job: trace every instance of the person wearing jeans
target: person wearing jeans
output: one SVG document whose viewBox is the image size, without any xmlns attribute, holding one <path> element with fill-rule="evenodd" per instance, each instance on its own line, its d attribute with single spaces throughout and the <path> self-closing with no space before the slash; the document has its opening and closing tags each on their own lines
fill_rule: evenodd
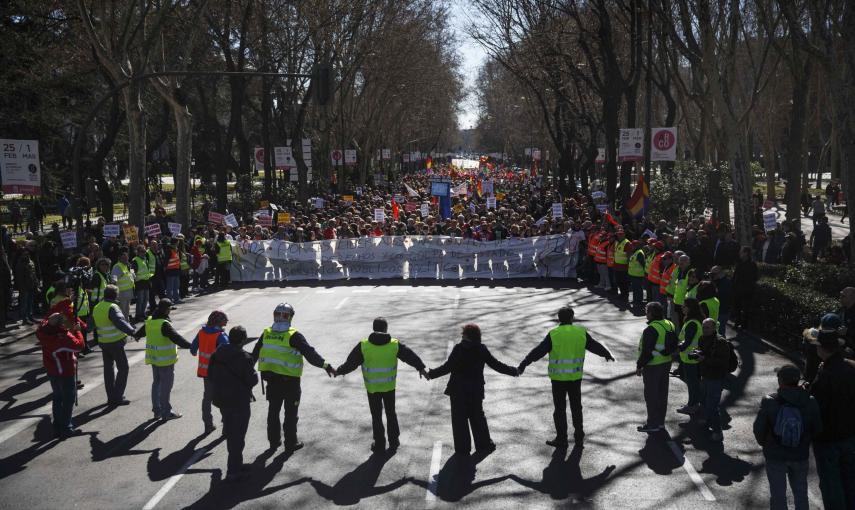
<svg viewBox="0 0 855 510">
<path fill-rule="evenodd" d="M 770 492 L 770 510 L 787 510 L 787 480 L 793 494 L 794 506 L 795 510 L 807 510 L 809 506 L 808 490 L 809 452 L 811 441 L 823 429 L 818 402 L 798 385 L 802 372 L 794 365 L 788 364 L 777 369 L 778 391 L 762 399 L 759 411 L 753 425 L 754 436 L 763 449 Z M 782 410 L 787 413 L 787 407 L 797 410 L 802 420 L 802 431 L 798 444 L 794 444 L 794 438 L 775 428 Z"/>
<path fill-rule="evenodd" d="M 83 336 L 80 332 L 79 323 L 75 322 L 69 327 L 65 317 L 60 313 L 54 313 L 40 325 L 36 332 L 42 351 L 43 363 L 49 379 L 52 390 L 52 414 L 54 431 L 58 437 L 63 438 L 73 435 L 77 433 L 72 424 L 72 416 L 76 395 L 77 353 L 84 348 Z"/>
</svg>

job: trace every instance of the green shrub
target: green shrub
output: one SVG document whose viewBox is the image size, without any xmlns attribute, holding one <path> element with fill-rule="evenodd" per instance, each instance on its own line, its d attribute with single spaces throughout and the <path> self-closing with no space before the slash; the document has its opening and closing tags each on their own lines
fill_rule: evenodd
<svg viewBox="0 0 855 510">
<path fill-rule="evenodd" d="M 766 278 L 783 281 L 792 286 L 810 290 L 824 296 L 836 299 L 843 288 L 855 284 L 855 270 L 849 268 L 820 264 L 802 263 L 794 266 L 767 264 L 758 264 L 761 279 Z"/>
<path fill-rule="evenodd" d="M 759 282 L 754 301 L 755 305 L 755 314 L 751 329 L 762 337 L 779 344 L 791 347 L 796 346 L 804 329 L 817 326 L 823 314 L 835 311 L 839 307 L 838 300 L 823 295 L 808 289 L 777 280 L 767 278 Z"/>
</svg>

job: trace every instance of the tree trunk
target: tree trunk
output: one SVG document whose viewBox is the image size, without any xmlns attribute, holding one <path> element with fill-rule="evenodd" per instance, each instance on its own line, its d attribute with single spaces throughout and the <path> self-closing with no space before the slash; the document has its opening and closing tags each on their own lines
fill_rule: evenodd
<svg viewBox="0 0 855 510">
<path fill-rule="evenodd" d="M 191 199 L 191 183 L 192 143 L 192 117 L 186 106 L 176 104 L 172 106 L 176 130 L 176 169 L 174 186 L 176 206 L 175 218 L 177 222 L 182 224 L 184 230 L 189 231 L 192 222 Z"/>
<path fill-rule="evenodd" d="M 136 226 L 140 229 L 144 228 L 146 205 L 147 172 L 146 161 L 146 134 L 145 117 L 142 104 L 140 83 L 130 84 L 123 92 L 123 99 L 128 125 L 128 173 L 129 177 L 128 196 L 128 223 Z"/>
<path fill-rule="evenodd" d="M 615 100 L 610 98 L 604 98 L 603 113 L 603 118 L 606 138 L 605 142 L 606 154 L 606 193 L 609 206 L 613 208 L 616 198 L 617 176 L 617 139 L 619 134 L 618 121 L 618 107 Z"/>
<path fill-rule="evenodd" d="M 810 60 L 807 60 L 803 67 L 792 73 L 793 84 L 792 95 L 792 109 L 787 141 L 787 170 L 788 192 L 786 207 L 786 219 L 790 221 L 799 220 L 801 216 L 801 210 L 800 206 L 803 171 L 806 179 L 804 151 L 805 128 L 808 90 L 811 65 Z"/>
</svg>

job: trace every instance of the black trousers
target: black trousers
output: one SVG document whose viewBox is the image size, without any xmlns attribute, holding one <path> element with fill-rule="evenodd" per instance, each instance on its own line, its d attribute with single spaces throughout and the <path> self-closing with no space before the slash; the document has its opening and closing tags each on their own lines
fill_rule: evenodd
<svg viewBox="0 0 855 510">
<path fill-rule="evenodd" d="M 647 425 L 654 426 L 663 426 L 666 418 L 668 401 L 669 383 L 669 375 L 671 363 L 658 364 L 660 365 L 646 366 L 642 369 L 643 391 L 647 412 Z"/>
<path fill-rule="evenodd" d="M 450 395 L 452 429 L 455 453 L 469 454 L 471 448 L 470 431 L 476 450 L 481 450 L 486 448 L 492 443 L 486 418 L 483 409 L 483 401 L 479 396 L 470 394 L 454 394 Z"/>
<path fill-rule="evenodd" d="M 567 405 L 566 402 L 568 398 L 574 430 L 576 435 L 584 434 L 583 423 L 583 411 L 581 399 L 581 380 L 576 381 L 551 381 L 554 407 L 554 411 L 553 415 L 556 431 L 556 437 L 559 441 L 567 439 L 568 434 L 568 430 L 566 410 Z"/>
<path fill-rule="evenodd" d="M 230 274 L 231 260 L 226 262 L 220 262 L 217 264 L 216 281 L 215 283 L 220 286 L 227 286 L 230 282 Z"/>
<path fill-rule="evenodd" d="M 298 412 L 301 395 L 300 378 L 280 376 L 269 377 L 266 381 L 267 386 L 266 393 L 268 403 L 267 432 L 269 443 L 278 444 L 282 442 L 280 438 L 280 413 L 284 406 L 284 420 L 282 424 L 282 431 L 285 445 L 292 445 L 298 442 L 297 435 Z"/>
<path fill-rule="evenodd" d="M 245 445 L 245 438 L 248 428 L 250 417 L 250 403 L 247 402 L 236 407 L 221 408 L 223 420 L 223 435 L 225 436 L 228 454 L 227 467 L 227 473 L 231 474 L 239 472 L 243 465 L 243 452 Z"/>
<path fill-rule="evenodd" d="M 395 390 L 389 392 L 367 393 L 372 422 L 374 444 L 378 446 L 385 445 L 386 441 L 384 426 L 382 416 L 385 409 L 389 443 L 392 444 L 398 443 L 400 433 L 398 421 L 395 408 Z"/>
</svg>

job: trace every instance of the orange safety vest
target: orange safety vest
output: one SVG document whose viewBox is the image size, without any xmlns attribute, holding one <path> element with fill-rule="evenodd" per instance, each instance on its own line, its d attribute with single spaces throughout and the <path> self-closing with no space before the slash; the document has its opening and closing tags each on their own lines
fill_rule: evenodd
<svg viewBox="0 0 855 510">
<path fill-rule="evenodd" d="M 607 240 L 602 242 L 598 242 L 596 248 L 596 252 L 594 256 L 595 263 L 601 264 L 605 264 L 607 262 L 605 245 L 607 244 Z"/>
<path fill-rule="evenodd" d="M 660 285 L 660 269 L 661 261 L 663 254 L 661 253 L 655 256 L 649 270 L 647 277 L 649 282 L 653 283 L 655 285 Z"/>
<path fill-rule="evenodd" d="M 600 234 L 599 232 L 595 232 L 589 237 L 588 241 L 587 254 L 591 257 L 595 257 L 596 255 Z"/>
<path fill-rule="evenodd" d="M 661 276 L 659 285 L 660 287 L 660 295 L 667 295 L 667 288 L 670 282 L 671 275 L 677 265 L 673 263 L 663 271 Z"/>
<path fill-rule="evenodd" d="M 609 242 L 606 247 L 607 259 L 607 266 L 611 268 L 615 266 L 615 246 L 616 246 L 614 242 Z"/>
<path fill-rule="evenodd" d="M 207 377 L 210 358 L 215 351 L 217 346 L 217 341 L 222 331 L 217 331 L 213 333 L 209 333 L 201 329 L 198 334 L 198 361 L 197 376 L 202 377 Z"/>
<path fill-rule="evenodd" d="M 169 261 L 167 267 L 168 270 L 176 270 L 180 269 L 180 260 L 178 254 L 176 250 L 170 250 L 170 256 Z"/>
</svg>

